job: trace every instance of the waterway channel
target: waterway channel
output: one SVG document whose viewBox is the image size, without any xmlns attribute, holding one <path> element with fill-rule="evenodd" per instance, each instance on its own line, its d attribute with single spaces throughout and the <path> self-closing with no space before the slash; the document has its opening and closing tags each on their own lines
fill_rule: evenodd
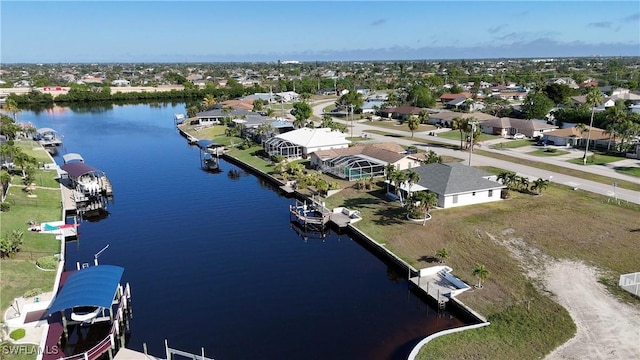
<svg viewBox="0 0 640 360">
<path fill-rule="evenodd" d="M 405 275 L 372 254 L 346 234 L 328 233 L 325 238 L 303 237 L 291 227 L 287 206 L 294 202 L 265 182 L 229 163 L 221 161 L 222 173 L 212 174 L 200 170 L 198 149 L 187 144 L 174 128 L 173 114 L 185 112 L 184 104 L 101 106 L 76 111 L 64 107 L 38 113 L 21 111 L 18 121 L 56 129 L 64 143 L 55 159 L 60 165 L 62 154 L 70 152 L 80 153 L 88 164 L 106 172 L 114 188 L 114 203 L 108 206 L 109 217 L 96 222 L 81 223 L 79 241 L 67 243 L 67 269 L 75 268 L 76 262 L 92 262 L 95 253 L 110 245 L 99 257 L 99 263 L 125 267 L 123 280 L 132 284 L 133 316 L 128 347 L 138 350 L 146 343 L 151 354 L 163 357 L 165 338 L 173 348 L 198 353 L 203 346 L 207 356 L 219 359 L 404 359 L 419 340 L 438 330 L 463 325 L 463 320 L 454 314 L 436 310 L 410 289 Z M 231 169 L 240 170 L 240 176 L 228 176 Z"/>
</svg>

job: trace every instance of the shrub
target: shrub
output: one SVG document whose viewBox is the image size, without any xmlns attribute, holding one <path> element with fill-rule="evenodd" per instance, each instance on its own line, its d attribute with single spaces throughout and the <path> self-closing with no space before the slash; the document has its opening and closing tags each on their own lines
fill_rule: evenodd
<svg viewBox="0 0 640 360">
<path fill-rule="evenodd" d="M 0 203 L 0 211 L 4 212 L 8 212 L 10 209 L 11 205 L 7 202 L 4 202 Z"/>
<path fill-rule="evenodd" d="M 46 256 L 39 258 L 36 262 L 36 263 L 40 268 L 50 270 L 56 269 L 57 263 L 58 263 L 58 259 L 54 256 Z"/>
<path fill-rule="evenodd" d="M 11 332 L 9 336 L 14 340 L 18 340 L 21 339 L 25 337 L 26 333 L 25 329 L 19 328 L 21 329 L 17 329 Z"/>
</svg>

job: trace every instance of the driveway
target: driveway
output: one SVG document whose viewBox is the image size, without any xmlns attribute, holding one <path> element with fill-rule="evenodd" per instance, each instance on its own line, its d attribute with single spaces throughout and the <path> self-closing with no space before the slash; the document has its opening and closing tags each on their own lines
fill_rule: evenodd
<svg viewBox="0 0 640 360">
<path fill-rule="evenodd" d="M 592 192 L 611 197 L 615 197 L 619 200 L 640 204 L 640 192 L 614 187 L 613 183 L 614 179 L 624 180 L 640 184 L 640 178 L 618 173 L 611 166 L 595 165 L 586 166 L 568 163 L 559 159 L 537 156 L 519 152 L 514 149 L 493 149 L 489 147 L 482 147 L 483 150 L 514 155 L 521 158 L 538 162 L 542 162 L 612 178 L 612 184 L 609 185 L 587 180 L 578 177 L 570 176 L 519 164 L 458 150 L 440 147 L 436 145 L 426 145 L 420 142 L 374 134 L 366 131 L 371 130 L 382 130 L 389 133 L 405 136 L 410 136 L 409 130 L 383 129 L 368 124 L 368 120 L 353 121 L 353 135 L 359 135 L 366 132 L 375 141 L 392 141 L 405 146 L 412 145 L 425 149 L 433 150 L 440 155 L 444 155 L 462 159 L 474 166 L 492 166 L 515 172 L 520 176 L 524 176 L 532 180 L 540 178 L 547 179 L 554 183 L 565 185 L 573 188 Z M 459 145 L 459 141 L 428 135 L 429 132 L 414 133 L 414 138 L 422 138 L 446 144 Z M 330 101 L 317 102 L 312 106 L 313 112 L 316 116 L 322 117 L 322 109 L 336 101 Z M 351 123 L 335 117 L 334 121 L 349 125 Z"/>
</svg>

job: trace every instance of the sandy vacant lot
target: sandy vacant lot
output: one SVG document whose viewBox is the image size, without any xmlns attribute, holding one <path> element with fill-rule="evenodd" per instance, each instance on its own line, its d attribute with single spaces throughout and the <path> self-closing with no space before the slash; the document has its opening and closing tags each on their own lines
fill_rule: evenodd
<svg viewBox="0 0 640 360">
<path fill-rule="evenodd" d="M 620 302 L 608 293 L 603 285 L 598 282 L 598 274 L 596 270 L 581 263 L 566 261 L 552 262 L 547 268 L 545 280 L 547 289 L 554 293 L 556 301 L 567 309 L 577 326 L 576 336 L 550 354 L 546 359 L 640 359 L 640 308 Z"/>
</svg>

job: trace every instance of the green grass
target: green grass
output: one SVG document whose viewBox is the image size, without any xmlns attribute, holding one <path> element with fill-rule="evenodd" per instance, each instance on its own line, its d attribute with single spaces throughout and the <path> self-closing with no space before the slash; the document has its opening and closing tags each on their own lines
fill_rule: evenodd
<svg viewBox="0 0 640 360">
<path fill-rule="evenodd" d="M 37 358 L 38 350 L 38 345 L 32 344 L 21 345 L 16 345 L 9 342 L 8 340 L 4 342 L 0 343 L 0 359 L 7 360 L 34 360 Z"/>
<path fill-rule="evenodd" d="M 574 335 L 575 327 L 567 311 L 547 297 L 523 272 L 523 265 L 501 244 L 514 238 L 554 259 L 579 259 L 602 270 L 615 280 L 620 274 L 633 271 L 637 268 L 637 258 L 627 250 L 637 241 L 633 225 L 627 219 L 640 217 L 640 206 L 632 205 L 619 206 L 607 202 L 606 197 L 583 191 L 572 191 L 563 186 L 551 184 L 541 197 L 512 192 L 511 200 L 487 204 L 431 211 L 432 219 L 425 227 L 407 222 L 404 218 L 406 211 L 395 202 L 388 202 L 383 194 L 384 184 L 378 183 L 376 189 L 369 191 L 346 189 L 325 200 L 329 207 L 343 206 L 359 210 L 363 217 L 355 226 L 416 268 L 432 266 L 425 258 L 432 257 L 439 248 L 446 247 L 451 255 L 447 263 L 461 280 L 473 284 L 476 280 L 471 273 L 475 263 L 485 264 L 490 273 L 483 289 L 465 292 L 458 297 L 464 303 L 487 317 L 491 326 L 443 337 L 426 346 L 420 353 L 420 359 L 460 359 L 464 358 L 493 359 L 539 359 Z M 545 260 L 534 253 L 525 260 L 530 267 L 542 268 Z M 563 228 L 562 242 L 557 240 L 557 228 Z M 485 168 L 486 171 L 497 173 L 502 169 Z M 593 213 L 602 214 L 597 221 L 593 221 Z M 533 228 L 531 224 L 546 224 Z"/>
<path fill-rule="evenodd" d="M 53 287 L 56 272 L 47 272 L 37 269 L 35 261 L 14 259 L 12 260 L 5 259 L 0 261 L 0 265 L 2 268 L 1 281 L 2 279 L 2 295 L 0 298 L 0 305 L 4 312 L 12 303 L 14 298 L 22 296 L 29 290 L 37 288 L 43 289 L 43 291 L 51 291 Z"/>
<path fill-rule="evenodd" d="M 621 180 L 578 170 L 566 168 L 561 166 L 535 161 L 520 158 L 513 156 L 482 150 L 475 150 L 474 153 L 480 155 L 498 159 L 545 170 L 596 182 L 604 184 L 610 185 L 612 181 L 616 181 L 619 187 L 635 191 L 640 191 L 640 184 L 629 181 Z"/>
<path fill-rule="evenodd" d="M 597 153 L 587 157 L 587 165 L 603 165 L 614 162 L 626 159 L 626 158 Z M 566 161 L 574 164 L 583 165 L 583 161 L 582 157 L 578 158 L 572 159 Z"/>
<path fill-rule="evenodd" d="M 367 125 L 383 128 L 396 130 L 400 130 L 409 132 L 410 131 L 406 122 L 402 123 L 394 119 L 388 120 L 378 120 L 366 122 Z M 422 132 L 436 130 L 435 126 L 426 124 L 420 124 L 418 129 L 414 132 Z"/>
<path fill-rule="evenodd" d="M 640 167 L 618 167 L 620 168 L 616 168 L 615 171 L 621 173 L 632 176 L 639 177 L 640 177 Z"/>
<path fill-rule="evenodd" d="M 438 137 L 441 137 L 447 139 L 460 141 L 460 132 L 456 130 L 452 130 L 450 131 L 437 133 Z M 500 138 L 498 137 L 500 136 L 481 133 L 475 141 L 478 142 L 495 139 Z"/>
<path fill-rule="evenodd" d="M 537 156 L 556 156 L 565 155 L 570 153 L 569 151 L 553 149 L 555 151 L 548 151 L 551 149 L 538 149 L 527 153 L 529 154 Z"/>
<path fill-rule="evenodd" d="M 493 144 L 493 148 L 500 149 L 506 148 L 507 149 L 514 148 L 518 148 L 526 146 L 530 146 L 535 145 L 535 141 L 530 140 L 526 139 L 518 139 L 520 140 L 516 140 L 504 141 L 498 144 L 494 145 Z"/>
</svg>

